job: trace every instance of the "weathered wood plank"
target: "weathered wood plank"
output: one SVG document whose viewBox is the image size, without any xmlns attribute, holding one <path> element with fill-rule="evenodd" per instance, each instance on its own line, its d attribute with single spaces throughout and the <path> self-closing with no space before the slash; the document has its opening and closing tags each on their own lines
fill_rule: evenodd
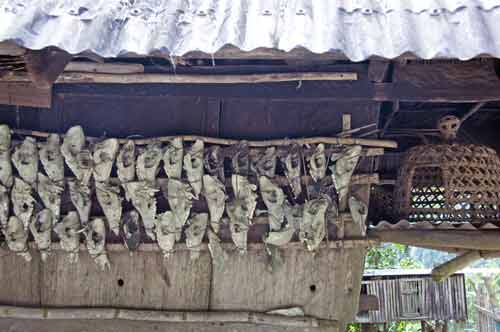
<svg viewBox="0 0 500 332">
<path fill-rule="evenodd" d="M 41 274 L 39 261 L 39 255 L 32 252 L 33 258 L 32 262 L 26 262 L 23 258 L 12 253 L 2 252 L 0 256 L 0 303 L 25 306 L 39 306 L 41 302 L 40 287 L 40 280 Z"/>
<path fill-rule="evenodd" d="M 42 305 L 53 306 L 101 306 L 180 310 L 208 310 L 211 266 L 209 253 L 204 251 L 198 261 L 191 261 L 187 251 L 181 251 L 172 256 L 170 260 L 164 263 L 162 255 L 157 252 L 142 252 L 132 253 L 124 252 L 110 252 L 111 270 L 106 272 L 101 272 L 86 253 L 80 253 L 80 262 L 76 264 L 68 264 L 65 252 L 56 252 L 43 267 L 42 296 Z"/>
<path fill-rule="evenodd" d="M 0 82 L 0 104 L 47 108 L 51 108 L 52 92 L 52 88 L 38 88 L 33 83 L 27 82 Z"/>
</svg>

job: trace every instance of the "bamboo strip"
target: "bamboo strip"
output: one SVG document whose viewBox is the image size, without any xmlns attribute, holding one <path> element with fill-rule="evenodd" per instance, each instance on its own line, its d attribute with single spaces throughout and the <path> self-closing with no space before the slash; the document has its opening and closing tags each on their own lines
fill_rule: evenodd
<svg viewBox="0 0 500 332">
<path fill-rule="evenodd" d="M 216 312 L 193 312 L 146 310 L 141 310 L 110 308 L 31 308 L 12 306 L 0 306 L 0 318 L 21 319 L 72 320 L 108 320 L 115 319 L 137 321 L 168 322 L 173 323 L 244 323 L 258 325 L 283 326 L 290 327 L 301 327 L 305 328 L 326 326 L 333 327 L 337 327 L 337 322 L 330 320 L 322 320 L 307 316 L 292 317 L 253 312 L 240 312 L 236 311 Z"/>
</svg>

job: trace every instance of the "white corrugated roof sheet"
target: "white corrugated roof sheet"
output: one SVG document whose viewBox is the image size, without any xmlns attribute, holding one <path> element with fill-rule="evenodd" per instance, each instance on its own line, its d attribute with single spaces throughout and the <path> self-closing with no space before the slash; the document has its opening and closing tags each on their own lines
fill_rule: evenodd
<svg viewBox="0 0 500 332">
<path fill-rule="evenodd" d="M 226 45 L 233 45 L 244 51 L 249 51 L 259 48 L 270 48 L 288 51 L 298 47 L 303 47 L 315 53 L 340 52 L 353 61 L 361 61 L 374 55 L 391 58 L 410 52 L 424 59 L 439 57 L 468 59 L 485 53 L 500 58 L 500 0 L 274 0 L 0 0 L 0 40 L 11 40 L 30 49 L 38 49 L 48 46 L 56 46 L 74 54 L 84 51 L 90 51 L 105 57 L 115 57 L 125 53 L 150 54 L 154 52 L 161 52 L 167 55 L 180 56 L 192 51 L 201 51 L 211 55 Z"/>
</svg>

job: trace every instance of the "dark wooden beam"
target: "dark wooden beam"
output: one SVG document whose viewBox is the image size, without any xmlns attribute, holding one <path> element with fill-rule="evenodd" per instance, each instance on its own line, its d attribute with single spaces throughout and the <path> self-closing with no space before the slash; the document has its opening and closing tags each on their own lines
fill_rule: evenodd
<svg viewBox="0 0 500 332">
<path fill-rule="evenodd" d="M 71 59 L 73 57 L 68 53 L 52 47 L 51 47 L 40 50 L 28 50 L 24 56 L 24 58 L 29 76 L 35 85 L 42 88 L 49 88 L 57 79 Z"/>
<path fill-rule="evenodd" d="M 51 108 L 52 92 L 52 88 L 40 88 L 29 82 L 0 82 L 0 104 L 9 105 L 13 105 L 46 108 Z"/>
<path fill-rule="evenodd" d="M 374 295 L 361 294 L 360 296 L 359 303 L 358 312 L 369 311 L 374 311 L 379 310 L 379 299 Z"/>
</svg>

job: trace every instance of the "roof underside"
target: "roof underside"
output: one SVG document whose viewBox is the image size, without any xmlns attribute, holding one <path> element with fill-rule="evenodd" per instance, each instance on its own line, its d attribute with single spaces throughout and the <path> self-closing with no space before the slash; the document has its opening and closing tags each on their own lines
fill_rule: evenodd
<svg viewBox="0 0 500 332">
<path fill-rule="evenodd" d="M 171 56 L 179 56 L 198 51 L 212 55 L 225 46 L 232 45 L 243 51 L 265 48 L 286 51 L 298 48 L 304 48 L 314 53 L 335 52 L 342 53 L 352 61 L 359 61 L 375 56 L 393 58 L 408 52 L 425 59 L 440 57 L 466 59 L 485 54 L 500 57 L 500 6 L 500 0 L 421 0 L 417 1 L 361 0 L 354 1 L 334 0 L 325 1 L 303 0 L 176 0 L 172 1 L 150 0 L 72 0 L 37 1 L 33 0 L 0 0 L 0 40 L 11 40 L 30 49 L 39 49 L 48 46 L 56 46 L 73 54 L 90 51 L 104 57 L 113 57 L 130 53 L 145 55 L 159 53 Z"/>
</svg>

